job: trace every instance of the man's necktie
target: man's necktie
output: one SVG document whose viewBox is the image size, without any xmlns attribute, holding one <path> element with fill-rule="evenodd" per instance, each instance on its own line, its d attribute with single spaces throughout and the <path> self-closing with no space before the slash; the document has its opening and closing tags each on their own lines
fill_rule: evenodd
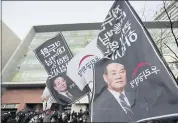
<svg viewBox="0 0 178 123">
<path fill-rule="evenodd" d="M 67 90 L 66 94 L 71 100 L 72 98 L 72 97 Z"/>
<path fill-rule="evenodd" d="M 125 98 L 124 100 L 125 95 L 121 93 L 120 98 L 119 96 L 120 100 L 122 106 L 125 110 L 128 116 L 129 115 L 131 117 L 134 115 L 132 111 L 130 106 L 126 103 Z"/>
</svg>

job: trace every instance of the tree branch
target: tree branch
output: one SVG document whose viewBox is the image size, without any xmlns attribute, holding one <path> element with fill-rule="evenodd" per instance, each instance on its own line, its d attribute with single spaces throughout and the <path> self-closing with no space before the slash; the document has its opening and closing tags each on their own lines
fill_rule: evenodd
<svg viewBox="0 0 178 123">
<path fill-rule="evenodd" d="M 144 17 L 145 21 L 146 21 L 145 13 L 146 5 L 146 1 L 145 1 L 143 10 L 142 15 L 141 19 L 142 18 Z"/>
<path fill-rule="evenodd" d="M 161 28 L 161 33 L 159 38 L 155 40 L 156 44 L 157 44 L 162 55 L 163 55 L 163 51 L 164 47 L 167 47 L 163 45 L 164 39 L 165 39 L 172 36 L 171 34 L 170 36 L 170 32 L 166 33 L 166 30 L 162 30 Z"/>
<path fill-rule="evenodd" d="M 169 56 L 173 58 L 173 60 L 174 58 L 176 62 L 178 60 L 174 57 L 170 55 L 162 55 L 165 56 Z"/>
<path fill-rule="evenodd" d="M 168 12 L 166 8 L 166 7 L 165 3 L 166 4 L 165 0 L 163 0 L 164 8 L 165 11 L 168 18 L 170 22 L 171 28 L 171 32 L 175 40 L 177 46 L 178 48 L 178 41 L 174 33 L 173 28 L 173 22 L 172 22 Z"/>
<path fill-rule="evenodd" d="M 178 57 L 174 51 L 165 43 L 163 44 L 166 45 L 169 49 L 176 57 L 177 59 Z"/>
<path fill-rule="evenodd" d="M 170 34 L 170 32 L 166 34 L 165 35 L 164 34 L 164 32 L 161 32 L 161 36 L 160 38 L 155 41 L 156 42 L 160 42 L 158 41 L 163 40 L 170 37 L 172 36 L 168 34 Z M 163 34 L 165 36 L 163 37 L 162 38 Z"/>
</svg>

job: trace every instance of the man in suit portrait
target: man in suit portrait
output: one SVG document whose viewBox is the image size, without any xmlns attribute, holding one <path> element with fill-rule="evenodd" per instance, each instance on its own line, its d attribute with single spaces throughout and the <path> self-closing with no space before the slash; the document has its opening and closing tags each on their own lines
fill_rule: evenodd
<svg viewBox="0 0 178 123">
<path fill-rule="evenodd" d="M 117 63 L 110 63 L 104 68 L 103 78 L 107 85 L 97 97 L 96 95 L 93 101 L 93 113 L 92 118 L 93 122 L 128 122 L 135 121 L 135 115 L 134 108 L 136 108 L 138 111 L 140 107 L 142 109 L 146 106 L 141 104 L 140 106 L 136 107 L 135 106 L 135 93 L 126 90 L 127 81 L 126 74 L 126 70 L 123 64 Z M 146 111 L 145 107 L 143 111 Z M 139 113 L 137 112 L 136 112 L 137 114 Z M 144 114 L 144 113 L 145 112 L 141 113 Z"/>
<path fill-rule="evenodd" d="M 54 83 L 54 88 L 58 93 L 60 96 L 63 96 L 67 98 L 65 100 L 70 103 L 71 101 L 72 103 L 73 98 L 72 94 L 69 93 L 68 90 L 67 84 L 65 79 L 62 77 L 57 77 L 54 81 L 53 85 Z"/>
</svg>

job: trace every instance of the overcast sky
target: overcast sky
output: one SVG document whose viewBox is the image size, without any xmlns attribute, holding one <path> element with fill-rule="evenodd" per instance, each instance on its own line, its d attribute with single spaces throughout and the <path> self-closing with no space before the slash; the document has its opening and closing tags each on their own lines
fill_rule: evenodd
<svg viewBox="0 0 178 123">
<path fill-rule="evenodd" d="M 63 24 L 81 23 L 85 23 L 102 22 L 106 16 L 108 12 L 114 1 L 2 1 L 2 20 L 19 38 L 23 40 L 28 33 L 32 26 L 37 25 Z M 146 19 L 142 16 L 144 10 L 144 14 L 147 20 L 151 20 L 156 11 L 161 7 L 162 3 L 162 1 L 131 1 L 132 6 L 134 7 L 136 11 L 143 20 L 145 20 Z M 143 9 L 146 8 L 145 10 Z"/>
</svg>

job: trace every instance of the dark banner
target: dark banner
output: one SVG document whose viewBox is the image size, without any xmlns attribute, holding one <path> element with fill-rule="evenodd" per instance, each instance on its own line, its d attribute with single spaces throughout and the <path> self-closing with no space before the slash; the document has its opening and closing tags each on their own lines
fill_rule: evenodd
<svg viewBox="0 0 178 123">
<path fill-rule="evenodd" d="M 86 95 L 89 91 L 89 87 L 87 86 L 81 91 L 76 85 L 66 74 L 67 66 L 68 62 L 72 59 L 73 56 L 62 34 L 60 32 L 60 34 L 53 38 L 49 40 L 48 40 L 35 49 L 34 51 L 38 59 L 44 67 L 49 76 L 46 82 L 47 88 L 48 86 L 49 91 L 53 97 L 57 102 L 57 103 L 62 104 L 64 105 L 73 103 L 80 99 L 82 97 Z"/>
<path fill-rule="evenodd" d="M 178 86 L 173 76 L 161 58 L 152 38 L 134 10 L 131 6 L 128 1 L 115 1 L 102 25 L 101 30 L 98 36 L 98 46 L 106 56 L 100 60 L 95 64 L 94 75 L 94 97 L 92 103 L 92 122 L 128 122 L 135 121 L 140 122 L 145 120 L 169 118 L 178 118 Z"/>
</svg>

